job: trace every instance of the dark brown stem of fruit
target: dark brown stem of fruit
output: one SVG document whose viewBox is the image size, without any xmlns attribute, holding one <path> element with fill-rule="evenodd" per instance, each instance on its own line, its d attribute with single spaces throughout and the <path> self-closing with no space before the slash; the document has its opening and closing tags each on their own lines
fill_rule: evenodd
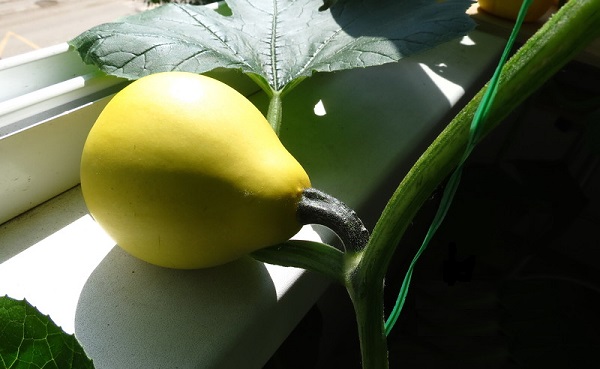
<svg viewBox="0 0 600 369">
<path fill-rule="evenodd" d="M 346 250 L 360 251 L 364 248 L 369 238 L 369 233 L 355 211 L 339 200 L 321 191 L 314 188 L 307 188 L 303 192 L 297 208 L 297 218 L 301 224 L 317 224 L 325 226 L 335 232 L 344 244 Z"/>
</svg>

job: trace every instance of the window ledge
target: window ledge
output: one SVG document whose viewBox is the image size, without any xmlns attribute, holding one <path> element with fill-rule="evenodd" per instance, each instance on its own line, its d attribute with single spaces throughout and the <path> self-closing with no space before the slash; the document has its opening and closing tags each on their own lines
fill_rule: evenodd
<svg viewBox="0 0 600 369">
<path fill-rule="evenodd" d="M 0 61 L 0 85 L 13 86 L 0 97 L 0 216 L 0 232 L 0 294 L 27 299 L 69 332 L 74 332 L 98 368 L 204 367 L 219 368 L 260 368 L 329 284 L 320 276 L 300 270 L 267 265 L 245 258 L 222 267 L 193 271 L 176 271 L 151 266 L 127 255 L 99 228 L 86 211 L 78 186 L 79 156 L 88 130 L 110 96 L 126 82 L 100 75 L 79 62 L 65 45 L 33 55 Z M 282 140 L 309 172 L 314 186 L 330 193 L 357 209 L 370 229 L 390 194 L 421 151 L 461 105 L 488 77 L 504 44 L 500 39 L 474 31 L 467 39 L 450 43 L 395 64 L 346 72 L 314 75 L 286 97 Z M 267 99 L 255 90 L 241 75 L 222 75 L 264 110 Z M 330 235 L 306 226 L 297 238 L 331 241 Z M 30 79 L 28 70 L 37 72 Z"/>
</svg>

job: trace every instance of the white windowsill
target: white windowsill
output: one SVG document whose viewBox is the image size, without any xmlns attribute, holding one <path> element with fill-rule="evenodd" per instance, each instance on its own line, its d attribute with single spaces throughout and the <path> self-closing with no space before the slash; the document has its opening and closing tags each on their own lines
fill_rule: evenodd
<svg viewBox="0 0 600 369">
<path fill-rule="evenodd" d="M 62 46 L 0 62 L 0 85 L 12 88 L 0 91 L 0 223 L 11 220 L 0 225 L 0 294 L 27 299 L 81 341 L 98 368 L 260 368 L 328 285 L 324 278 L 296 269 L 265 265 L 247 258 L 222 267 L 195 271 L 174 271 L 148 265 L 127 255 L 112 242 L 88 215 L 77 186 L 80 150 L 93 121 L 112 93 L 123 85 L 123 80 L 98 75 Z M 346 72 L 314 75 L 286 97 L 284 104 L 285 127 L 281 139 L 309 172 L 313 185 L 345 201 L 362 215 L 367 225 L 372 226 L 391 191 L 422 150 L 447 121 L 448 115 L 468 92 L 481 87 L 503 46 L 503 40 L 474 31 L 470 42 L 453 42 L 395 64 Z M 264 110 L 265 97 L 240 74 L 220 74 Z M 298 237 L 318 240 L 320 236 L 307 226 Z"/>
</svg>

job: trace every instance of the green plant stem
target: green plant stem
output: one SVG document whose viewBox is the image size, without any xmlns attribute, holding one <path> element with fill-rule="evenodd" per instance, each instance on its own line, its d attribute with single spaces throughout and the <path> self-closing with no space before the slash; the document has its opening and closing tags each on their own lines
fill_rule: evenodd
<svg viewBox="0 0 600 369">
<path fill-rule="evenodd" d="M 388 367 L 383 315 L 383 281 L 391 259 L 402 236 L 415 215 L 434 190 L 455 168 L 463 154 L 468 141 L 470 125 L 485 90 L 481 90 L 473 99 L 451 122 L 418 160 L 398 187 L 385 208 L 362 255 L 357 255 L 358 261 L 347 273 L 347 287 L 355 308 L 361 345 L 364 369 L 380 369 Z M 482 129 L 481 139 L 548 79 L 600 34 L 600 0 L 580 0 L 567 2 L 509 61 L 503 69 L 495 105 L 490 109 L 486 124 Z M 398 250 L 401 260 L 410 260 L 415 250 L 407 248 Z"/>
<path fill-rule="evenodd" d="M 344 283 L 343 272 L 344 256 L 343 252 L 331 246 L 321 243 L 308 241 L 294 240 L 290 240 L 281 244 L 259 250 L 252 253 L 251 256 L 256 259 L 263 262 L 285 266 L 302 268 L 320 273 L 342 284 Z"/>
<path fill-rule="evenodd" d="M 271 95 L 268 109 L 266 117 L 267 120 L 270 124 L 275 132 L 279 137 L 280 133 L 282 118 L 282 97 L 280 91 L 273 91 L 272 95 Z"/>
<path fill-rule="evenodd" d="M 357 267 L 364 264 L 363 252 L 351 256 L 355 259 L 355 263 L 346 263 L 350 268 L 346 275 L 346 287 L 353 304 L 356 317 L 361 350 L 362 368 L 367 369 L 387 369 L 389 366 L 387 340 L 384 330 L 384 309 L 383 304 L 384 290 L 383 279 L 374 274 L 360 273 L 361 268 Z"/>
</svg>

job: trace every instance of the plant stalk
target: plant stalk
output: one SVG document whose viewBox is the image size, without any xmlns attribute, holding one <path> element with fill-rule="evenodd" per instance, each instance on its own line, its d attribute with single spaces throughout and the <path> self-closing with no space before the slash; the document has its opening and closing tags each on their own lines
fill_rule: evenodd
<svg viewBox="0 0 600 369">
<path fill-rule="evenodd" d="M 364 369 L 383 369 L 388 367 L 386 347 L 383 314 L 383 281 L 391 259 L 402 236 L 417 212 L 434 191 L 459 163 L 467 144 L 471 122 L 484 92 L 485 86 L 457 115 L 417 161 L 393 194 L 376 225 L 367 246 L 361 253 L 356 264 L 349 266 L 347 286 L 356 311 Z M 495 127 L 512 111 L 594 39 L 600 35 L 600 0 L 580 0 L 567 2 L 509 61 L 503 69 L 495 104 L 490 110 L 480 140 Z M 414 251 L 411 247 L 399 250 L 401 259 L 410 260 Z"/>
<path fill-rule="evenodd" d="M 362 363 L 362 369 L 388 369 L 389 365 L 387 340 L 384 332 L 383 279 L 374 279 L 373 276 L 365 273 L 351 273 L 347 275 L 346 283 L 346 287 L 354 307 L 358 329 L 358 333 L 360 344 Z M 360 265 L 362 252 L 354 256 Z"/>
<path fill-rule="evenodd" d="M 261 249 L 251 253 L 252 257 L 263 262 L 284 266 L 307 269 L 324 275 L 344 285 L 344 253 L 332 246 L 317 242 L 298 240 L 290 240 L 281 244 Z"/>
<path fill-rule="evenodd" d="M 273 91 L 272 95 L 271 95 L 267 113 L 266 118 L 277 135 L 280 136 L 280 132 L 282 121 L 282 97 L 280 91 Z"/>
</svg>

